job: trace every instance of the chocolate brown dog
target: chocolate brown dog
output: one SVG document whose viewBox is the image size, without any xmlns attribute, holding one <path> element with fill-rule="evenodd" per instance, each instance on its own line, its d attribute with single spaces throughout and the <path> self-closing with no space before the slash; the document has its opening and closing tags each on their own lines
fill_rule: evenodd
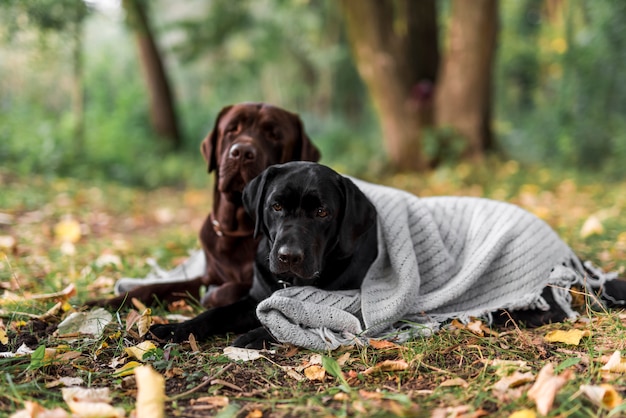
<svg viewBox="0 0 626 418">
<path fill-rule="evenodd" d="M 316 161 L 321 157 L 319 151 L 311 142 L 298 115 L 277 107 L 262 103 L 240 103 L 223 108 L 216 119 L 214 127 L 201 144 L 201 151 L 208 165 L 208 173 L 214 172 L 213 208 L 201 228 L 200 237 L 207 263 L 207 269 L 204 275 L 188 282 L 155 284 L 140 287 L 113 298 L 88 302 L 90 306 L 120 307 L 133 297 L 148 305 L 157 300 L 168 302 L 186 297 L 198 298 L 201 285 L 209 286 L 210 291 L 201 302 L 206 307 L 230 305 L 247 294 L 252 282 L 253 266 L 258 240 L 253 237 L 254 225 L 242 206 L 242 193 L 245 185 L 271 165 L 299 160 Z"/>
</svg>

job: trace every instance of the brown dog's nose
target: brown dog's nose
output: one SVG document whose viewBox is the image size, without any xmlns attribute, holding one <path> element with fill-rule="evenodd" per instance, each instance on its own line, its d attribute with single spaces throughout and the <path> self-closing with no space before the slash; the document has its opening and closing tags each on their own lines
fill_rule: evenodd
<svg viewBox="0 0 626 418">
<path fill-rule="evenodd" d="M 304 256 L 302 249 L 295 249 L 285 245 L 282 245 L 278 250 L 277 256 L 279 261 L 284 264 L 291 266 L 296 266 L 302 263 Z"/>
<path fill-rule="evenodd" d="M 247 143 L 236 143 L 230 148 L 229 153 L 229 157 L 232 159 L 244 161 L 254 161 L 257 156 L 257 152 L 256 148 L 252 145 Z"/>
</svg>

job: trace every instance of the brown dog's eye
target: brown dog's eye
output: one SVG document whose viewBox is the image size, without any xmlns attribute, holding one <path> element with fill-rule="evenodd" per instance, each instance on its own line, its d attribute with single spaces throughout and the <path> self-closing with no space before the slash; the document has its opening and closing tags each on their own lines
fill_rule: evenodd
<svg viewBox="0 0 626 418">
<path fill-rule="evenodd" d="M 278 212 L 281 211 L 282 211 L 283 207 L 278 203 L 274 203 L 272 206 L 273 210 Z"/>
<path fill-rule="evenodd" d="M 317 209 L 316 216 L 321 218 L 325 218 L 329 214 L 327 210 L 324 208 L 321 207 Z"/>
</svg>

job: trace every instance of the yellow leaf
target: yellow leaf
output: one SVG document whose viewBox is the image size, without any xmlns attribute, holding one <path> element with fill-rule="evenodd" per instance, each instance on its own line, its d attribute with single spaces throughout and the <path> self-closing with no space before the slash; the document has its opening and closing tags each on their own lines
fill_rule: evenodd
<svg viewBox="0 0 626 418">
<path fill-rule="evenodd" d="M 131 361 L 126 364 L 119 369 L 116 370 L 113 374 L 114 376 L 119 377 L 123 377 L 131 375 L 134 373 L 134 369 L 141 366 L 141 363 L 140 363 L 136 361 Z"/>
<path fill-rule="evenodd" d="M 147 340 L 132 347 L 126 347 L 124 350 L 129 356 L 141 361 L 146 352 L 157 348 L 151 341 Z"/>
<path fill-rule="evenodd" d="M 524 409 L 524 410 L 517 411 L 513 413 L 508 417 L 510 418 L 536 418 L 536 413 L 532 410 L 528 409 Z"/>
<path fill-rule="evenodd" d="M 136 418 L 164 418 L 165 389 L 165 380 L 163 376 L 154 370 L 148 364 L 134 369 L 137 386 Z"/>
<path fill-rule="evenodd" d="M 612 385 L 603 384 L 598 386 L 592 385 L 581 385 L 580 388 L 581 392 L 587 396 L 591 401 L 597 405 L 610 410 L 616 407 L 622 403 L 622 398 Z"/>
<path fill-rule="evenodd" d="M 75 243 L 79 241 L 81 237 L 81 228 L 79 223 L 71 217 L 67 217 L 59 222 L 54 226 L 54 234 L 58 241 L 62 243 Z"/>
<path fill-rule="evenodd" d="M 317 381 L 323 381 L 325 378 L 326 372 L 324 368 L 322 366 L 318 365 L 312 365 L 304 369 L 304 374 L 308 380 Z"/>
<path fill-rule="evenodd" d="M 600 370 L 613 373 L 626 373 L 626 362 L 623 361 L 621 357 L 621 353 L 619 350 L 615 351 L 608 361 Z"/>
<path fill-rule="evenodd" d="M 583 337 L 591 336 L 591 332 L 588 330 L 583 330 L 573 329 L 568 331 L 558 330 L 552 331 L 546 334 L 544 338 L 547 342 L 559 342 L 571 345 L 578 345 Z"/>
<path fill-rule="evenodd" d="M 8 337 L 6 333 L 6 330 L 2 328 L 0 328 L 0 344 L 7 345 L 9 340 L 8 341 Z"/>
</svg>

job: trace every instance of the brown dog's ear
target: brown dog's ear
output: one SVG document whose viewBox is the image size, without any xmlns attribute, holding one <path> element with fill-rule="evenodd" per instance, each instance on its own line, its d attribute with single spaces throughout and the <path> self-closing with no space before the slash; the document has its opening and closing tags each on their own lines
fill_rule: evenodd
<svg viewBox="0 0 626 418">
<path fill-rule="evenodd" d="M 319 150 L 312 142 L 306 133 L 304 129 L 304 125 L 299 116 L 294 114 L 300 133 L 300 149 L 299 156 L 296 148 L 296 155 L 294 155 L 294 160 L 298 160 L 316 162 L 320 160 L 321 154 Z"/>
<path fill-rule="evenodd" d="M 338 248 L 345 255 L 349 255 L 353 253 L 360 238 L 363 235 L 372 227 L 376 225 L 376 218 L 377 214 L 374 206 L 358 187 L 349 179 L 340 175 L 344 193 L 344 211 L 340 226 L 338 237 L 339 237 Z"/>
<path fill-rule="evenodd" d="M 221 119 L 232 107 L 232 105 L 223 108 L 219 113 L 215 121 L 214 126 L 212 130 L 204 139 L 201 144 L 200 150 L 208 166 L 208 172 L 210 173 L 216 169 L 218 165 L 216 153 L 217 153 L 217 139 L 219 135 L 219 124 Z"/>
<path fill-rule="evenodd" d="M 259 175 L 252 179 L 244 188 L 242 196 L 242 200 L 244 208 L 255 224 L 255 227 L 253 237 L 256 238 L 259 234 L 263 225 L 263 216 L 264 204 L 266 193 L 266 186 L 268 181 L 275 177 L 278 171 L 278 168 L 274 166 L 270 166 Z"/>
</svg>

